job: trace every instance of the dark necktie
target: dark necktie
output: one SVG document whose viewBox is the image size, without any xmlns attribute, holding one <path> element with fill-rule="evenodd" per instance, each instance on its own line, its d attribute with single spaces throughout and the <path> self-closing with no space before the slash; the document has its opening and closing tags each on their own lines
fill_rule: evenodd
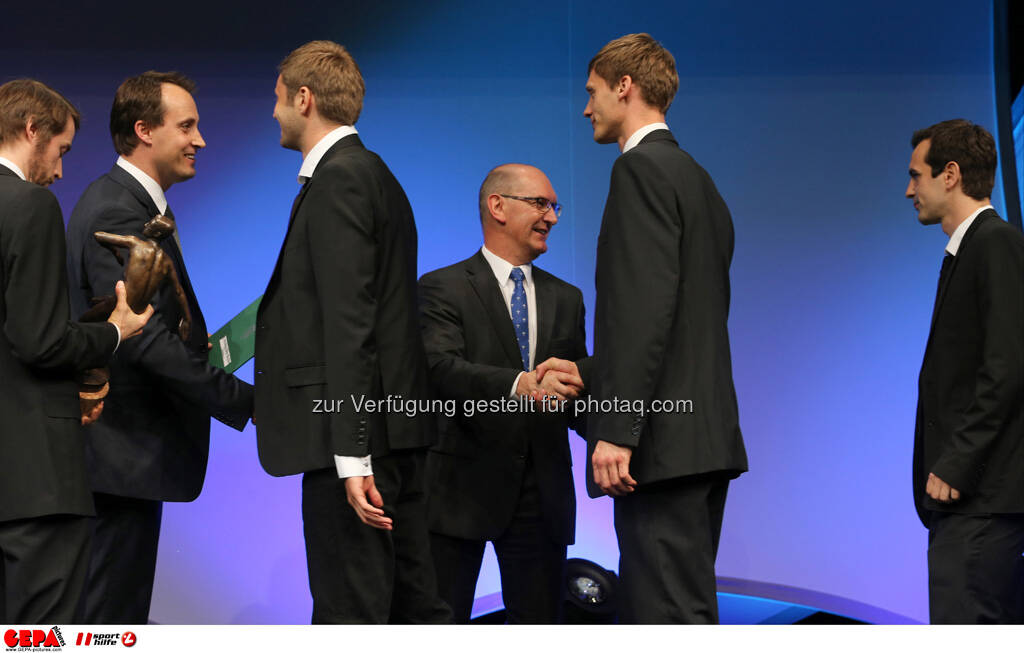
<svg viewBox="0 0 1024 653">
<path fill-rule="evenodd" d="M 181 244 L 179 234 L 176 227 L 176 223 L 174 215 L 170 208 L 168 204 L 164 213 L 166 217 L 170 219 L 174 227 L 171 233 L 178 248 L 179 253 L 183 252 L 182 251 Z"/>
<path fill-rule="evenodd" d="M 952 254 L 946 253 L 943 259 L 940 272 L 935 304 L 933 308 L 933 316 L 939 305 L 939 300 L 948 281 L 949 273 L 954 256 Z"/>
<path fill-rule="evenodd" d="M 529 362 L 530 358 L 528 308 L 524 284 L 525 274 L 520 268 L 513 268 L 509 276 L 514 282 L 514 288 L 511 300 L 511 312 L 513 324 L 521 356 L 523 369 L 529 372 Z"/>
</svg>

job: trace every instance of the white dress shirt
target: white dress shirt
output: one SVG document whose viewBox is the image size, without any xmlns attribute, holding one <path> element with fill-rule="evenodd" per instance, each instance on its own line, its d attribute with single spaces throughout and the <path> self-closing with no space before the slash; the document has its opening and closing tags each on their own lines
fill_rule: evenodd
<svg viewBox="0 0 1024 653">
<path fill-rule="evenodd" d="M 344 137 L 358 133 L 356 129 L 352 126 L 340 126 L 327 134 L 311 149 L 304 159 L 298 174 L 298 182 L 304 184 L 313 174 L 321 159 L 332 146 Z"/>
<path fill-rule="evenodd" d="M 956 256 L 963 238 L 970 226 L 980 213 L 988 209 L 995 208 L 989 204 L 978 209 L 966 218 L 954 231 L 945 249 L 951 256 Z"/>
<path fill-rule="evenodd" d="M 516 266 L 498 256 L 483 246 L 481 252 L 491 268 L 503 296 L 505 305 L 509 312 L 510 320 L 512 316 L 511 301 L 515 286 L 515 282 L 510 277 L 513 267 L 517 267 L 524 272 L 524 289 L 526 296 L 528 316 L 529 369 L 534 370 L 537 339 L 537 310 L 535 286 L 532 279 L 532 264 Z M 514 381 L 510 390 L 509 397 L 514 399 L 519 380 L 523 372 L 519 373 Z"/>
<path fill-rule="evenodd" d="M 622 153 L 625 153 L 640 143 L 640 142 L 645 136 L 654 131 L 660 129 L 669 130 L 667 124 L 660 122 L 658 123 L 652 123 L 644 126 L 635 131 L 627 140 L 622 147 Z"/>
<path fill-rule="evenodd" d="M 16 174 L 22 181 L 27 181 L 26 176 L 19 166 L 18 166 L 13 162 L 3 157 L 0 157 L 0 164 L 6 167 Z"/>
</svg>

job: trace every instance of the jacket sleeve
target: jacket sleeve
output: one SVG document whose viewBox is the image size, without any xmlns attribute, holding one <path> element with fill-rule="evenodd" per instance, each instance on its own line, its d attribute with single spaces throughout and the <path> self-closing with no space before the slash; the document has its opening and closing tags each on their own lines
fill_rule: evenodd
<svg viewBox="0 0 1024 653">
<path fill-rule="evenodd" d="M 6 282 L 4 301 L 8 311 L 3 330 L 16 357 L 29 366 L 44 369 L 86 369 L 105 365 L 117 342 L 116 328 L 109 323 L 83 324 L 69 321 L 70 312 L 65 263 L 66 248 L 60 207 L 52 193 L 40 187 L 19 195 L 8 209 L 11 218 L 5 231 L 3 259 Z"/>
<path fill-rule="evenodd" d="M 375 337 L 377 319 L 379 244 L 376 232 L 377 210 L 382 190 L 370 169 L 342 160 L 330 161 L 331 168 L 313 179 L 304 200 L 303 211 L 308 217 L 307 244 L 313 270 L 317 302 L 322 310 L 327 385 L 325 397 L 377 397 L 380 382 Z M 364 456 L 369 454 L 371 420 L 357 411 L 350 401 L 345 401 L 338 411 L 330 415 L 330 436 L 334 455 L 341 456 Z"/>
<path fill-rule="evenodd" d="M 253 393 L 251 385 L 209 364 L 206 357 L 190 350 L 169 324 L 175 319 L 165 314 L 160 306 L 177 306 L 170 296 L 171 288 L 164 284 L 151 299 L 155 312 L 140 334 L 123 342 L 118 348 L 116 355 L 119 359 L 144 370 L 165 389 L 203 408 L 218 420 L 239 431 L 243 430 L 252 413 Z M 90 291 L 96 296 L 112 294 L 117 281 L 124 279 L 124 267 L 110 251 L 90 237 L 85 241 L 83 259 Z M 141 226 L 144 222 L 138 213 L 120 205 L 112 203 L 100 208 L 89 232 L 101 231 L 142 237 Z"/>
<path fill-rule="evenodd" d="M 585 411 L 585 398 L 589 394 L 593 368 L 592 364 L 593 358 L 588 355 L 586 344 L 585 307 L 581 292 L 576 290 L 578 305 L 577 318 L 575 326 L 575 350 L 573 357 L 584 385 L 584 389 L 579 398 L 575 399 L 575 405 L 570 408 L 570 426 L 581 436 L 585 438 L 587 431 L 587 415 Z"/>
<path fill-rule="evenodd" d="M 1012 412 L 1018 410 L 1024 394 L 1024 255 L 1024 242 L 1019 238 L 1005 238 L 997 233 L 986 238 L 975 290 L 977 295 L 982 337 L 982 363 L 975 376 L 973 397 L 954 430 L 948 447 L 930 471 L 957 490 L 969 494 L 977 487 L 994 444 L 999 437 L 1020 436 L 1003 428 Z"/>
<path fill-rule="evenodd" d="M 455 289 L 445 285 L 445 280 L 440 275 L 427 274 L 420 279 L 419 290 L 421 327 L 431 382 L 438 396 L 446 399 L 467 400 L 505 398 L 521 369 L 474 363 L 467 361 L 463 322 L 464 317 L 452 297 Z M 472 319 L 487 319 L 482 314 Z"/>
<path fill-rule="evenodd" d="M 664 360 L 668 336 L 679 298 L 683 220 L 675 198 L 674 186 L 652 159 L 640 152 L 631 152 L 619 157 L 613 167 L 609 194 L 604 215 L 597 262 L 597 300 L 594 377 L 591 394 L 596 401 L 613 400 L 649 403 Z M 642 412 L 620 411 L 603 414 L 590 425 L 588 439 L 635 447 L 639 442 L 644 417 Z"/>
</svg>

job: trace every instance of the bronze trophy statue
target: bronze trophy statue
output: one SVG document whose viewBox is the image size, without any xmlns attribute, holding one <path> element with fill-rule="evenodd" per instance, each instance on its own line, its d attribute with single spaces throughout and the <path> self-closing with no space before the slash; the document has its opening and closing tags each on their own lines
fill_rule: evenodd
<svg viewBox="0 0 1024 653">
<path fill-rule="evenodd" d="M 120 264 L 125 265 L 124 278 L 127 301 L 132 310 L 138 313 L 143 312 L 153 296 L 164 284 L 170 283 L 183 315 L 178 326 L 178 332 L 182 340 L 187 340 L 191 331 L 191 315 L 184 292 L 172 262 L 160 247 L 159 241 L 173 233 L 176 226 L 172 219 L 162 215 L 158 215 L 145 224 L 142 238 L 132 235 L 120 235 L 103 232 L 94 232 L 95 239 L 113 253 Z M 109 370 L 105 368 L 95 368 L 84 371 L 79 377 L 81 418 L 84 425 L 97 419 L 102 411 L 102 403 L 109 391 Z M 116 305 L 116 298 L 113 294 L 91 299 L 92 307 L 79 319 L 84 322 L 107 320 Z M 119 248 L 129 249 L 129 258 L 126 265 Z"/>
</svg>

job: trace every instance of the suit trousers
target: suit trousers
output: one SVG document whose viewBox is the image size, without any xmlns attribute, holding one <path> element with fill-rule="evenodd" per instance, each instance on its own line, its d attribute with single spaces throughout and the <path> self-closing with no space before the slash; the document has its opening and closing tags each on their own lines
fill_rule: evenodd
<svg viewBox="0 0 1024 653">
<path fill-rule="evenodd" d="M 1019 624 L 1024 622 L 1024 514 L 960 514 L 931 511 L 929 521 L 929 541 L 928 552 L 930 621 L 935 624 Z"/>
<path fill-rule="evenodd" d="M 0 523 L 0 619 L 6 624 L 53 624 L 80 623 L 82 619 L 80 600 L 86 579 L 92 524 L 92 518 L 75 515 L 50 515 Z"/>
<path fill-rule="evenodd" d="M 620 550 L 619 574 L 620 578 L 619 622 L 629 624 L 702 624 L 718 622 L 715 565 L 729 479 L 725 474 L 714 473 L 690 476 L 638 487 L 632 494 L 614 499 L 614 522 Z"/>
<path fill-rule="evenodd" d="M 85 619 L 88 624 L 147 624 L 155 575 L 163 502 L 94 492 L 97 517 L 94 524 L 92 551 L 90 557 L 88 582 L 85 600 Z"/>
<path fill-rule="evenodd" d="M 560 622 L 564 603 L 564 580 L 567 546 L 553 540 L 543 520 L 539 490 L 531 458 L 528 458 L 522 487 L 516 508 L 509 526 L 493 543 L 500 570 L 502 596 L 506 613 L 506 622 L 512 624 L 551 624 Z M 471 617 L 476 585 L 487 540 L 464 539 L 431 532 L 431 548 L 441 596 L 453 609 L 456 624 L 468 623 Z"/>
<path fill-rule="evenodd" d="M 312 623 L 402 623 L 406 624 L 451 623 L 451 611 L 438 595 L 435 575 L 430 555 L 423 479 L 425 450 L 405 450 L 372 459 L 374 482 L 384 501 L 383 510 L 393 521 L 393 531 L 379 530 L 362 523 L 348 502 L 344 482 L 333 468 L 304 473 L 302 485 L 302 512 L 310 588 L 313 599 Z"/>
</svg>

